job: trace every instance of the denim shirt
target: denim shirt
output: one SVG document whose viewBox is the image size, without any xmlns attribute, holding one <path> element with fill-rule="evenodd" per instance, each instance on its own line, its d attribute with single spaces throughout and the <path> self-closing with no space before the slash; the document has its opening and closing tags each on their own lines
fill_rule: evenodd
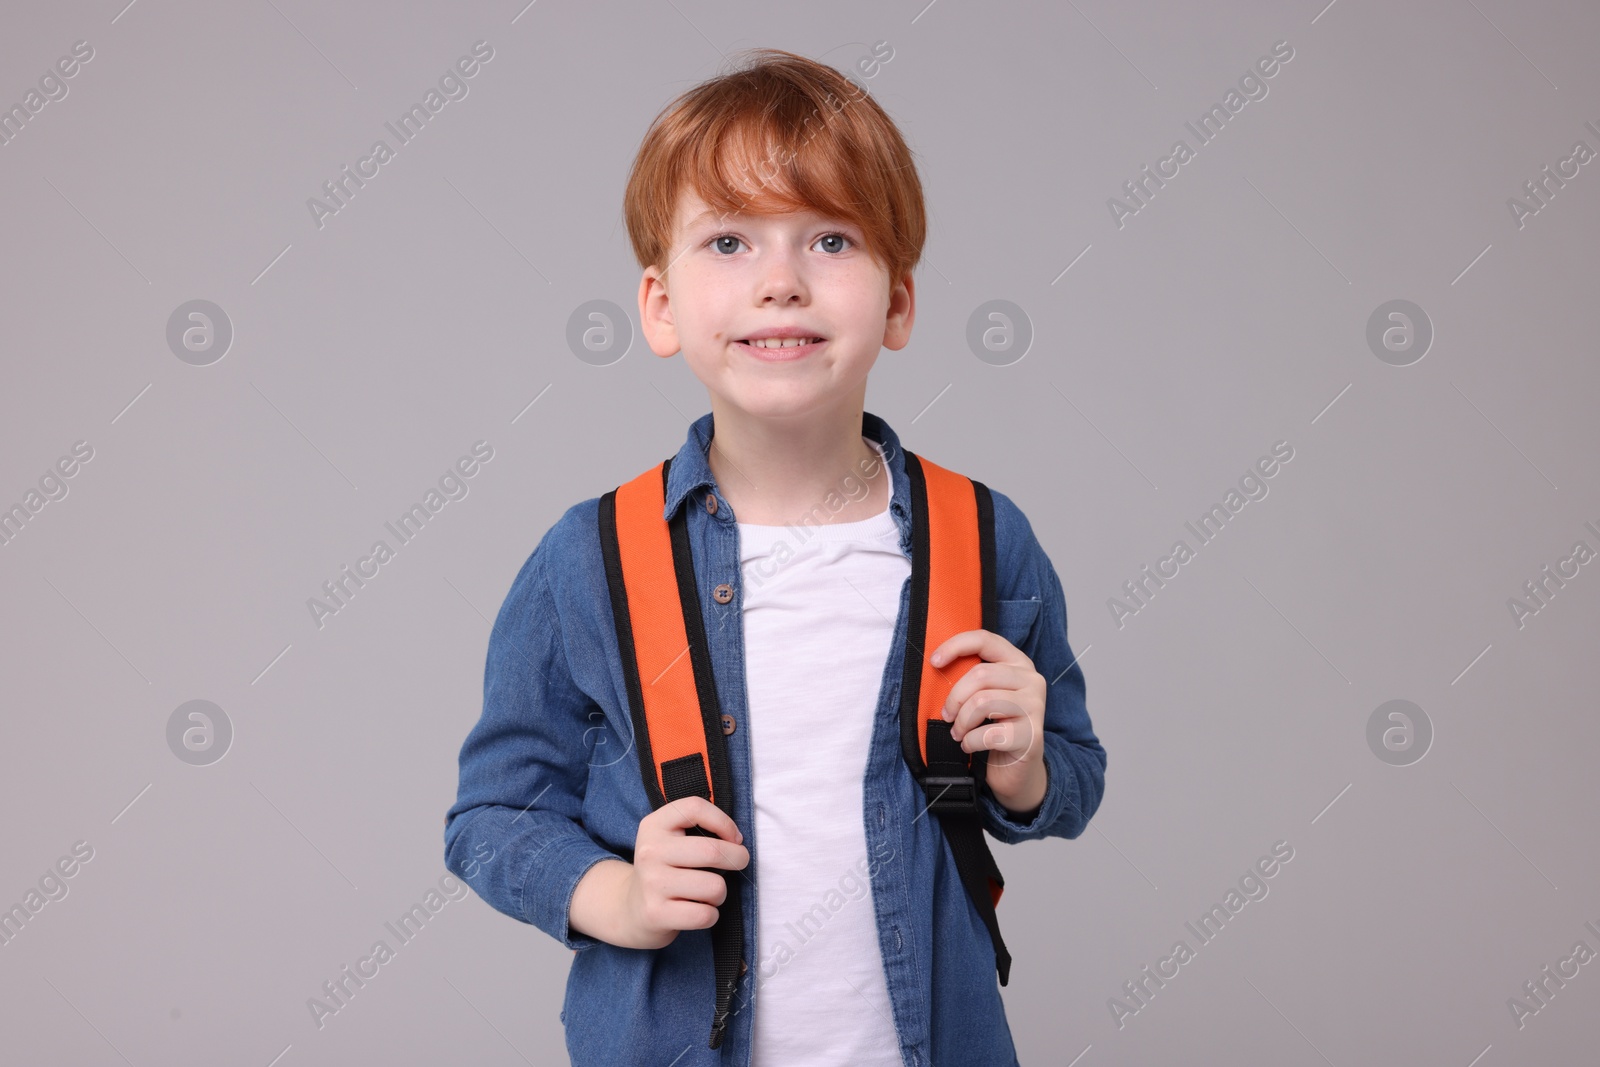
<svg viewBox="0 0 1600 1067">
<path fill-rule="evenodd" d="M 761 845 L 754 832 L 749 729 L 725 736 L 735 790 L 732 813 L 750 853 L 741 893 L 746 967 L 735 990 L 726 1034 L 718 1050 L 708 1048 L 716 976 L 709 929 L 683 931 L 666 947 L 647 951 L 614 946 L 570 929 L 567 915 L 576 884 L 593 864 L 610 857 L 631 861 L 640 821 L 652 812 L 639 768 L 600 544 L 597 496 L 570 507 L 542 538 L 511 584 L 489 638 L 482 715 L 461 745 L 459 793 L 445 820 L 445 863 L 494 908 L 544 931 L 574 951 L 561 1016 L 573 1067 L 748 1065 L 755 998 Z M 863 812 L 878 940 L 903 1061 L 911 1067 L 1002 1067 L 1016 1063 L 989 934 L 961 883 L 950 848 L 902 756 L 898 713 L 910 588 L 906 579 L 881 683 L 863 781 Z M 999 634 L 1027 655 L 1048 683 L 1043 750 L 1048 786 L 1036 813 L 1010 813 L 984 788 L 980 799 L 984 828 L 1000 843 L 1080 836 L 1102 799 L 1106 758 L 1086 710 L 1084 677 L 1068 642 L 1064 594 L 1055 570 L 1019 507 L 993 487 Z M 707 465 L 714 418 L 708 413 L 695 421 L 669 469 L 664 518 L 686 506 L 692 558 L 721 707 L 738 725 L 750 715 L 745 683 L 739 534 L 734 514 Z M 864 411 L 863 434 L 883 445 L 892 479 L 891 512 L 908 560 L 912 549 L 910 486 L 898 437 L 880 417 Z M 1002 933 L 1026 975 L 1032 950 L 1021 915 L 1008 915 L 1003 899 L 997 910 Z M 734 591 L 726 604 L 712 594 L 720 584 Z"/>
</svg>

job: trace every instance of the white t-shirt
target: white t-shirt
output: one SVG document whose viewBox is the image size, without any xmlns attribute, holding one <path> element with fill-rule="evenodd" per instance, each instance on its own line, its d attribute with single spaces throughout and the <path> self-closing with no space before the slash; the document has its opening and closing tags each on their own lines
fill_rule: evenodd
<svg viewBox="0 0 1600 1067">
<path fill-rule="evenodd" d="M 888 508 L 861 521 L 797 527 L 739 524 L 746 674 L 755 828 L 759 865 L 752 1063 L 756 1067 L 899 1067 L 902 1063 L 880 950 L 870 883 L 864 822 L 863 783 L 874 718 L 904 582 L 912 567 L 898 546 L 899 532 Z M 886 463 L 875 477 L 889 477 Z"/>
</svg>

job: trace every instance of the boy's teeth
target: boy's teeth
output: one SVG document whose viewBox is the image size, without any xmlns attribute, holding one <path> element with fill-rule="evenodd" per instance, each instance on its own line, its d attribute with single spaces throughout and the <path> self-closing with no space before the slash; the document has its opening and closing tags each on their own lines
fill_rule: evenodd
<svg viewBox="0 0 1600 1067">
<path fill-rule="evenodd" d="M 817 338 L 789 338 L 783 339 L 773 338 L 754 340 L 748 340 L 744 343 L 754 346 L 771 348 L 780 347 L 794 347 L 821 340 Z"/>
</svg>

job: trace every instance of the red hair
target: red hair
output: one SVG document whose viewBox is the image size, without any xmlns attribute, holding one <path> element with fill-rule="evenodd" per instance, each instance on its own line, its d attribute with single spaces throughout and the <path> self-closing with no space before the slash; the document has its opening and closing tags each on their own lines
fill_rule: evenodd
<svg viewBox="0 0 1600 1067">
<path fill-rule="evenodd" d="M 838 71 L 814 60 L 778 49 L 754 49 L 752 64 L 699 84 L 672 101 L 655 119 L 639 147 L 624 193 L 624 220 L 639 265 L 667 270 L 672 250 L 674 215 L 680 193 L 686 186 L 717 212 L 779 215 L 808 209 L 860 228 L 869 254 L 888 269 L 891 286 L 916 266 L 926 237 L 926 218 L 921 185 L 911 152 L 893 121 L 870 95 Z"/>
</svg>

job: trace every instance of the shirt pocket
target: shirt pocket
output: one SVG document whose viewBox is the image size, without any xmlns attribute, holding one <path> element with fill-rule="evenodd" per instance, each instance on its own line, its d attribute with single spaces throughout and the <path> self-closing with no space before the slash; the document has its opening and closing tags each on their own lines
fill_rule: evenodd
<svg viewBox="0 0 1600 1067">
<path fill-rule="evenodd" d="M 1011 643 L 1020 649 L 1024 644 L 1040 612 L 1042 601 L 1037 599 L 1026 600 L 998 600 L 997 605 L 997 633 Z"/>
</svg>

